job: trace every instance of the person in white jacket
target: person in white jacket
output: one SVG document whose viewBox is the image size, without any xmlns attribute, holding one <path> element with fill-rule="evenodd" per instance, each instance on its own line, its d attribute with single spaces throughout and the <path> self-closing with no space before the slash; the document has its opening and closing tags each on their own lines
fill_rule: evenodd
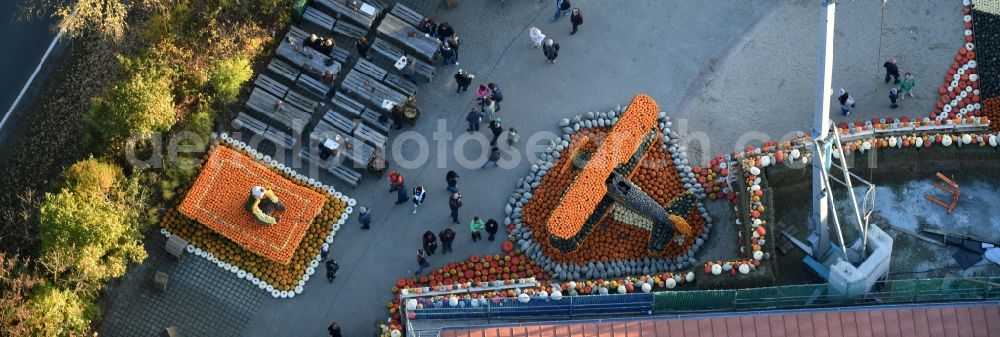
<svg viewBox="0 0 1000 337">
<path fill-rule="evenodd" d="M 532 41 L 532 48 L 538 48 L 542 46 L 542 44 L 546 37 L 540 30 L 539 28 L 535 27 L 531 27 L 529 31 L 529 35 Z"/>
</svg>

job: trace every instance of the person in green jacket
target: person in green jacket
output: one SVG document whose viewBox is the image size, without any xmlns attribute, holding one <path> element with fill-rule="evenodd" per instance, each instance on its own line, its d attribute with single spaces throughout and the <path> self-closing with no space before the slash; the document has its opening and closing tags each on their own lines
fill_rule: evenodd
<svg viewBox="0 0 1000 337">
<path fill-rule="evenodd" d="M 903 80 L 899 84 L 899 95 L 901 100 L 907 95 L 914 98 L 912 91 L 915 86 L 915 78 L 912 77 L 911 73 L 905 72 Z"/>
<path fill-rule="evenodd" d="M 473 241 L 478 241 L 476 240 L 482 239 L 481 232 L 485 228 L 485 223 L 477 216 L 475 216 L 470 224 L 471 238 L 472 236 Z"/>
</svg>

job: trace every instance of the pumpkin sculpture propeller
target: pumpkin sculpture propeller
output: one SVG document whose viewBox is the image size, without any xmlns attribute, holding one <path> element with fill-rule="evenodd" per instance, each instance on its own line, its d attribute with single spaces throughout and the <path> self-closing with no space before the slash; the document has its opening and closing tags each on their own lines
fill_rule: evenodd
<svg viewBox="0 0 1000 337">
<path fill-rule="evenodd" d="M 255 186 L 251 189 L 251 193 L 245 204 L 246 209 L 250 212 L 257 221 L 265 225 L 273 225 L 280 221 L 280 216 L 274 215 L 276 211 L 285 211 L 284 206 L 272 190 L 259 186 Z"/>
</svg>

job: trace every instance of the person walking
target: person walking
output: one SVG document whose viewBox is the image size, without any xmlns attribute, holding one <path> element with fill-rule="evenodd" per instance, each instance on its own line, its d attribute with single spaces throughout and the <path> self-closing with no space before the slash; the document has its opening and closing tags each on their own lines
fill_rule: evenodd
<svg viewBox="0 0 1000 337">
<path fill-rule="evenodd" d="M 481 107 L 482 107 L 484 101 L 490 94 L 489 88 L 486 85 L 480 84 L 478 88 L 476 93 L 476 97 Z"/>
<path fill-rule="evenodd" d="M 392 170 L 388 175 L 388 179 L 390 187 L 389 193 L 398 190 L 402 186 L 404 182 L 403 177 L 398 171 Z"/>
<path fill-rule="evenodd" d="M 420 267 L 416 270 L 415 275 L 419 275 L 423 270 L 425 268 L 429 266 L 429 264 L 426 260 L 426 254 L 424 250 L 422 249 L 418 249 L 417 256 L 417 261 L 419 266 Z"/>
<path fill-rule="evenodd" d="M 495 144 L 491 146 L 491 147 L 489 155 L 487 159 L 484 163 L 481 168 L 485 168 L 490 162 L 494 162 L 494 166 L 499 166 L 500 152 L 499 147 Z"/>
<path fill-rule="evenodd" d="M 885 83 L 888 83 L 890 81 L 890 77 L 894 78 L 894 84 L 900 84 L 900 76 L 897 64 L 896 65 L 897 60 L 893 58 L 883 64 L 883 66 L 886 70 L 886 74 L 884 80 Z"/>
<path fill-rule="evenodd" d="M 493 135 L 492 140 L 491 138 L 490 144 L 495 146 L 500 136 L 503 132 L 503 128 L 499 119 L 494 119 L 489 123 L 489 127 Z"/>
<path fill-rule="evenodd" d="M 426 231 L 423 235 L 422 239 L 423 247 L 427 254 L 427 256 L 431 256 L 435 253 L 437 246 L 437 239 L 435 235 L 432 231 Z"/>
<path fill-rule="evenodd" d="M 361 224 L 361 229 L 366 230 L 370 228 L 371 216 L 371 209 L 364 207 L 360 207 L 359 212 L 359 221 Z"/>
<path fill-rule="evenodd" d="M 457 185 L 458 180 L 460 177 L 455 171 L 449 170 L 446 174 L 447 191 L 454 193 L 458 192 Z"/>
<path fill-rule="evenodd" d="M 341 329 L 337 323 L 332 323 L 328 328 L 331 337 L 342 337 Z"/>
<path fill-rule="evenodd" d="M 447 22 L 443 22 L 437 25 L 437 38 L 442 42 L 448 41 L 451 37 L 451 36 L 455 34 L 455 31 L 451 25 Z"/>
<path fill-rule="evenodd" d="M 484 228 L 485 224 L 478 216 L 474 216 L 474 217 L 470 224 L 471 238 L 472 236 L 473 241 L 477 241 L 482 239 L 481 232 Z"/>
<path fill-rule="evenodd" d="M 541 47 L 546 37 L 539 28 L 535 27 L 531 27 L 529 30 L 529 36 L 532 42 L 532 48 L 537 48 Z"/>
<path fill-rule="evenodd" d="M 543 48 L 543 52 L 547 59 L 549 63 L 555 64 L 558 56 L 559 44 L 554 42 L 554 39 L 548 38 L 545 42 L 545 44 Z"/>
<path fill-rule="evenodd" d="M 455 231 L 449 227 L 448 226 L 438 234 L 442 244 L 442 254 L 448 253 L 448 252 L 452 251 L 451 245 L 455 237 Z"/>
<path fill-rule="evenodd" d="M 456 90 L 457 95 L 467 91 L 469 86 L 470 86 L 474 75 L 469 74 L 465 72 L 460 68 L 454 77 L 458 86 Z"/>
<path fill-rule="evenodd" d="M 361 57 L 367 59 L 369 58 L 368 53 L 371 47 L 371 45 L 366 36 L 360 36 L 356 42 L 356 47 L 357 51 Z"/>
<path fill-rule="evenodd" d="M 336 274 L 339 269 L 339 265 L 335 260 L 331 259 L 325 261 L 325 263 L 327 271 L 326 270 L 326 275 L 329 282 L 332 283 L 336 276 Z"/>
<path fill-rule="evenodd" d="M 558 21 L 571 7 L 569 0 L 556 0 L 556 11 L 553 18 L 552 22 Z"/>
<path fill-rule="evenodd" d="M 485 229 L 488 234 L 488 240 L 490 241 L 494 241 L 495 237 L 495 235 L 499 229 L 499 225 L 497 221 L 491 218 L 486 221 L 485 225 Z"/>
<path fill-rule="evenodd" d="M 482 106 L 482 110 L 483 114 L 488 121 L 492 121 L 498 118 L 495 114 L 496 110 L 496 105 L 491 97 L 487 96 L 484 100 Z"/>
<path fill-rule="evenodd" d="M 461 194 L 457 193 L 452 193 L 449 199 L 449 206 L 451 213 L 450 213 L 452 220 L 453 224 L 459 224 L 458 217 L 458 211 L 462 205 Z"/>
<path fill-rule="evenodd" d="M 404 184 L 400 184 L 399 188 L 397 190 L 397 200 L 394 204 L 400 204 L 405 202 L 409 200 L 409 197 L 407 193 L 407 190 Z"/>
<path fill-rule="evenodd" d="M 475 131 L 479 131 L 480 127 L 480 123 L 482 118 L 482 114 L 478 110 L 476 107 L 472 107 L 467 115 L 466 119 L 469 124 L 467 131 L 471 133 Z"/>
<path fill-rule="evenodd" d="M 439 48 L 439 52 L 442 58 L 442 65 L 449 65 L 451 64 L 458 65 L 456 54 L 454 49 L 451 48 L 449 42 L 445 41 Z"/>
<path fill-rule="evenodd" d="M 841 105 L 842 113 L 843 116 L 849 116 L 851 108 L 855 107 L 855 102 L 848 92 L 846 92 L 844 88 L 840 88 L 839 92 L 840 92 L 838 99 Z"/>
<path fill-rule="evenodd" d="M 898 106 L 897 103 L 897 99 L 899 98 L 898 89 L 894 87 L 890 89 L 888 96 L 891 102 L 890 109 L 894 109 Z"/>
<path fill-rule="evenodd" d="M 416 186 L 413 191 L 413 196 L 412 198 L 414 206 L 412 213 L 416 215 L 418 206 L 423 203 L 425 199 L 426 193 L 425 189 L 421 186 Z"/>
<path fill-rule="evenodd" d="M 583 24 L 582 11 L 578 8 L 573 8 L 571 14 L 570 19 L 572 27 L 571 35 L 574 35 L 578 30 L 578 26 Z"/>
<path fill-rule="evenodd" d="M 508 129 L 507 139 L 507 143 L 509 147 L 512 147 L 519 139 L 519 137 L 516 130 L 512 127 Z"/>
<path fill-rule="evenodd" d="M 492 98 L 496 106 L 495 112 L 500 112 L 500 104 L 503 99 L 503 94 L 498 85 L 494 83 L 490 83 L 486 86 L 490 89 L 491 95 L 490 97 Z"/>
<path fill-rule="evenodd" d="M 460 55 L 459 56 L 460 39 L 458 35 L 454 34 L 447 41 L 452 49 L 454 50 L 456 63 L 457 64 L 458 59 Z"/>
<path fill-rule="evenodd" d="M 899 91 L 900 99 L 903 99 L 907 95 L 914 98 L 912 91 L 915 86 L 915 80 L 910 72 L 904 72 L 903 80 L 899 82 Z"/>
</svg>

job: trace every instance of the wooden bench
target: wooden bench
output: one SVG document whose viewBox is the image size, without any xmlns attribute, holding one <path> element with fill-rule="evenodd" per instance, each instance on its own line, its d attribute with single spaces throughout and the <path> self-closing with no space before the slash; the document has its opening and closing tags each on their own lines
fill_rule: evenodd
<svg viewBox="0 0 1000 337">
<path fill-rule="evenodd" d="M 386 77 L 387 71 L 365 59 L 359 58 L 354 68 L 362 73 L 367 75 L 379 81 L 381 81 Z"/>
<path fill-rule="evenodd" d="M 238 126 L 234 124 L 234 128 L 242 127 L 247 129 L 259 135 L 263 135 L 267 128 L 267 124 L 245 114 L 245 112 L 240 112 L 234 120 L 234 122 L 238 122 L 240 124 Z"/>
<path fill-rule="evenodd" d="M 335 33 L 346 37 L 352 40 L 355 40 L 363 36 L 368 36 L 368 31 L 363 28 L 347 22 L 341 20 L 334 26 L 333 31 Z"/>
<path fill-rule="evenodd" d="M 287 35 L 295 38 L 301 41 L 305 39 L 310 36 L 310 33 L 309 33 L 302 29 L 296 26 L 292 25 L 291 25 L 287 34 Z"/>
<path fill-rule="evenodd" d="M 304 111 L 290 104 L 283 104 L 280 110 L 275 110 L 275 102 L 280 99 L 266 92 L 259 87 L 254 89 L 246 103 L 248 108 L 259 113 L 288 127 L 294 133 L 301 133 L 304 126 L 310 121 L 311 114 Z M 273 126 L 269 126 L 268 129 L 273 129 Z"/>
<path fill-rule="evenodd" d="M 305 90 L 309 93 L 313 94 L 317 97 L 321 98 L 325 98 L 329 93 L 332 89 L 333 84 L 328 84 L 316 79 L 309 75 L 303 74 L 295 81 L 296 86 Z"/>
<path fill-rule="evenodd" d="M 411 81 L 404 78 L 398 75 L 393 73 L 388 73 L 383 82 L 391 87 L 392 87 L 409 96 L 415 95 L 417 89 L 417 85 Z"/>
<path fill-rule="evenodd" d="M 405 55 L 402 50 L 388 42 L 380 38 L 376 38 L 372 44 L 371 50 L 375 52 L 376 55 L 381 56 L 383 60 L 387 62 L 390 66 L 396 62 L 401 57 Z"/>
<path fill-rule="evenodd" d="M 424 20 L 424 16 L 420 14 L 406 6 L 401 3 L 397 3 L 392 9 L 390 13 L 403 21 L 408 23 L 416 27 Z"/>
<path fill-rule="evenodd" d="M 314 113 L 319 104 L 318 102 L 294 90 L 290 90 L 284 98 L 286 103 L 292 104 L 302 109 L 311 114 Z"/>
<path fill-rule="evenodd" d="M 315 148 L 317 153 L 319 140 L 316 140 L 316 145 L 309 148 L 303 147 L 300 152 L 300 157 L 316 165 L 321 168 L 325 169 L 333 175 L 353 187 L 357 187 L 361 177 L 361 174 L 354 170 L 346 167 L 342 167 L 343 165 L 327 160 L 322 160 L 318 155 L 314 154 L 310 148 Z"/>
<path fill-rule="evenodd" d="M 288 87 L 273 79 L 266 75 L 262 74 L 257 77 L 254 83 L 257 87 L 259 87 L 276 96 L 281 97 L 285 95 L 288 91 Z"/>
<path fill-rule="evenodd" d="M 353 134 L 355 138 L 359 139 L 368 143 L 378 148 L 384 148 L 387 141 L 387 137 L 381 133 L 365 125 L 362 124 L 357 126 L 354 130 Z"/>
<path fill-rule="evenodd" d="M 266 68 L 281 78 L 285 79 L 290 83 L 295 81 L 298 76 L 299 76 L 300 72 L 297 68 L 276 58 L 272 58 L 271 62 L 270 62 Z"/>
<path fill-rule="evenodd" d="M 372 107 L 378 110 L 384 110 L 382 105 L 385 100 L 399 104 L 406 102 L 406 96 L 388 87 L 375 79 L 363 74 L 356 70 L 351 70 L 345 78 L 341 86 L 343 90 L 352 94 Z"/>
<path fill-rule="evenodd" d="M 361 115 L 362 121 L 376 130 L 378 130 L 384 134 L 389 134 L 390 131 L 393 125 L 393 121 L 389 118 L 383 115 L 377 111 L 369 109 L 364 111 Z"/>
<path fill-rule="evenodd" d="M 314 132 L 322 127 L 326 128 L 326 130 L 333 131 L 326 127 L 329 125 L 349 134 L 353 132 L 357 126 L 357 122 L 339 113 L 332 110 L 328 110 L 314 129 Z M 328 123 L 327 125 L 323 125 L 324 123 Z"/>
<path fill-rule="evenodd" d="M 165 246 L 165 250 L 172 256 L 176 259 L 180 259 L 188 245 L 187 241 L 176 235 L 171 235 L 167 240 Z"/>
<path fill-rule="evenodd" d="M 411 58 L 409 62 L 414 62 L 414 73 L 415 77 L 424 78 L 428 83 L 432 80 L 436 73 L 436 68 L 432 65 L 423 61 Z"/>
<path fill-rule="evenodd" d="M 348 59 L 350 56 L 350 51 L 346 49 L 339 46 L 334 46 L 334 47 L 329 56 L 331 56 L 333 59 L 342 64 L 346 64 Z"/>
<path fill-rule="evenodd" d="M 325 30 L 323 31 L 331 31 L 336 23 L 336 19 L 331 16 L 324 13 L 313 7 L 307 8 L 302 17 L 304 21 L 313 24 Z"/>
<path fill-rule="evenodd" d="M 345 113 L 352 118 L 357 118 L 361 116 L 363 112 L 366 108 L 363 104 L 345 95 L 341 92 L 337 92 L 334 96 L 331 101 L 334 107 L 340 110 Z"/>
<path fill-rule="evenodd" d="M 271 141 L 280 148 L 288 149 L 292 149 L 295 144 L 295 140 L 285 132 L 277 130 L 274 128 L 268 128 L 262 136 L 267 139 Z"/>
</svg>

